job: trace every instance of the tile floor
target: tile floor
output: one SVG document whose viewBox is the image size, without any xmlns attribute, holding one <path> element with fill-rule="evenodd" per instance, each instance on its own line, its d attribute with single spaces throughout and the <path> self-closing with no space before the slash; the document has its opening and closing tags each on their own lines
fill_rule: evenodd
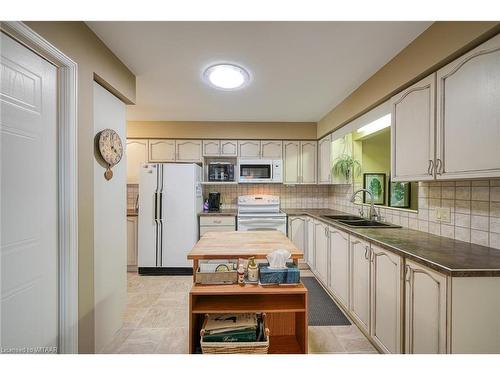
<svg viewBox="0 0 500 375">
<path fill-rule="evenodd" d="M 188 294 L 193 278 L 189 276 L 142 276 L 128 272 L 128 303 L 123 319 L 123 327 L 118 331 L 113 339 L 104 349 L 101 353 L 118 353 L 129 354 L 142 353 L 149 354 L 153 353 L 180 354 L 187 353 L 188 343 Z M 354 324 L 350 326 L 320 326 L 309 327 L 309 353 L 378 353 L 375 349 Z M 302 276 L 311 276 L 310 271 L 302 271 Z"/>
</svg>

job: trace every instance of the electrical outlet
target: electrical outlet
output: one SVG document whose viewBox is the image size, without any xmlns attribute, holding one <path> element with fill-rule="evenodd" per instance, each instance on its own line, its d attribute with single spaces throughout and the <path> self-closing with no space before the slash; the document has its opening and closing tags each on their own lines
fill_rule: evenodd
<svg viewBox="0 0 500 375">
<path fill-rule="evenodd" d="M 451 210 L 450 208 L 440 207 L 438 208 L 436 208 L 436 219 L 441 222 L 450 223 L 451 223 Z"/>
</svg>

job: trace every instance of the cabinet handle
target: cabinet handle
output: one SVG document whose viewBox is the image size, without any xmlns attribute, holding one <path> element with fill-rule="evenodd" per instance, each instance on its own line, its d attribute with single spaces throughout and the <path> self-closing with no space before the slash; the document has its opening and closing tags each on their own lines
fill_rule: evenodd
<svg viewBox="0 0 500 375">
<path fill-rule="evenodd" d="M 443 164 L 441 159 L 437 159 L 436 164 L 436 172 L 439 176 L 440 175 L 442 174 Z"/>
<path fill-rule="evenodd" d="M 368 252 L 369 246 L 365 246 L 365 251 L 364 256 L 366 260 L 369 260 L 368 256 Z"/>
<path fill-rule="evenodd" d="M 434 164 L 433 160 L 429 160 L 428 173 L 430 175 L 434 174 L 433 173 L 433 164 Z"/>
<path fill-rule="evenodd" d="M 405 265 L 405 281 L 408 283 L 410 283 L 410 267 L 409 265 Z"/>
</svg>

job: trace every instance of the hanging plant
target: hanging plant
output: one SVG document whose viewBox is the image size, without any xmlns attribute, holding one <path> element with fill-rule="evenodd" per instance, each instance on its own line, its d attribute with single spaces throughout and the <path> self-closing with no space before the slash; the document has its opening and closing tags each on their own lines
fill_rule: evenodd
<svg viewBox="0 0 500 375">
<path fill-rule="evenodd" d="M 335 159 L 334 164 L 332 170 L 333 175 L 338 177 L 341 176 L 345 178 L 348 182 L 352 176 L 356 177 L 360 175 L 361 169 L 361 165 L 359 161 L 355 159 L 351 156 L 347 154 L 344 154 Z"/>
</svg>

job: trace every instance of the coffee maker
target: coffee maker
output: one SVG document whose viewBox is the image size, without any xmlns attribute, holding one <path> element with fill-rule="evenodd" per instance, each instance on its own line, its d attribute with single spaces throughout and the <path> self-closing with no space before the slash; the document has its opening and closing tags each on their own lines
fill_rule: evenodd
<svg viewBox="0 0 500 375">
<path fill-rule="evenodd" d="M 218 192 L 211 192 L 209 193 L 208 202 L 208 210 L 211 211 L 219 211 L 220 209 L 220 193 Z"/>
</svg>

